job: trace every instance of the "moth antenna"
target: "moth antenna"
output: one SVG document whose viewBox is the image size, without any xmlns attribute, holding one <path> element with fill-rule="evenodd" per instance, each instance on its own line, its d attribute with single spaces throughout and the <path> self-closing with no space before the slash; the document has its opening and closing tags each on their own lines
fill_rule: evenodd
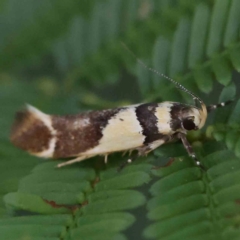
<svg viewBox="0 0 240 240">
<path fill-rule="evenodd" d="M 218 103 L 219 104 L 215 104 L 207 106 L 207 112 L 210 112 L 218 108 L 225 107 L 225 106 L 230 104 L 235 100 L 227 100 L 229 101 Z"/>
<path fill-rule="evenodd" d="M 205 103 L 197 96 L 194 93 L 187 89 L 182 85 L 171 78 L 162 73 L 158 72 L 157 70 L 152 68 L 148 66 L 141 60 L 129 49 L 125 43 L 121 42 L 121 43 L 126 50 L 136 59 L 138 63 L 144 67 L 146 69 L 158 75 L 159 76 L 164 78 L 174 84 L 176 88 L 177 88 L 188 94 L 192 97 L 194 101 L 196 100 L 200 103 L 202 110 L 203 115 L 206 119 L 207 115 L 207 109 Z"/>
</svg>

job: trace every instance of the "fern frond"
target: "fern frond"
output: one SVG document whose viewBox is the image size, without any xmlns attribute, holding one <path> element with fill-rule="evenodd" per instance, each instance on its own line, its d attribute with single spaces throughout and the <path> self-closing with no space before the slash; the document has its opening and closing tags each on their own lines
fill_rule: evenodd
<svg viewBox="0 0 240 240">
<path fill-rule="evenodd" d="M 222 236 L 226 236 L 224 239 L 231 238 L 231 233 L 230 229 L 234 229 L 235 224 L 238 224 L 239 207 L 238 200 L 240 196 L 239 191 L 239 160 L 232 151 L 226 150 L 220 150 L 207 155 L 202 159 L 202 163 L 208 168 L 207 172 L 203 172 L 198 168 L 194 167 L 186 158 L 182 161 L 188 161 L 188 164 L 184 164 L 177 159 L 172 165 L 167 168 L 161 168 L 155 171 L 155 176 L 162 176 L 157 182 L 153 184 L 150 190 L 152 197 L 147 206 L 148 210 L 148 218 L 154 222 L 144 231 L 144 236 L 153 239 L 189 239 L 193 238 L 200 239 L 217 239 Z"/>
<path fill-rule="evenodd" d="M 149 182 L 150 178 L 148 173 L 152 165 L 143 164 L 131 166 L 125 169 L 120 173 L 116 173 L 116 168 L 111 168 L 102 172 L 101 171 L 99 177 L 94 170 L 90 168 L 72 168 L 58 169 L 54 168 L 56 162 L 50 162 L 42 164 L 33 169 L 32 173 L 24 178 L 19 182 L 18 191 L 14 193 L 7 194 L 4 198 L 7 207 L 12 213 L 22 211 L 45 214 L 52 216 L 52 214 L 72 213 L 73 221 L 66 234 L 67 238 L 73 239 L 80 234 L 82 238 L 91 239 L 113 239 L 114 236 L 118 236 L 120 232 L 132 225 L 135 220 L 134 216 L 127 211 L 141 206 L 146 202 L 145 198 L 140 192 L 133 190 L 127 190 L 130 188 L 137 187 Z M 59 233 L 63 234 L 62 229 Z"/>
</svg>

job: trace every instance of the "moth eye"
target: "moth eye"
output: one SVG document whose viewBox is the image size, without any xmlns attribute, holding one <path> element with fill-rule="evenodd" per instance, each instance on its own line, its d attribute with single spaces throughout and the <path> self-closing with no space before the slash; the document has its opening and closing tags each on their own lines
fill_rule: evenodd
<svg viewBox="0 0 240 240">
<path fill-rule="evenodd" d="M 192 130 L 196 130 L 196 126 L 194 122 L 192 117 L 190 117 L 185 119 L 184 119 L 182 123 L 184 128 L 185 129 L 189 131 Z"/>
</svg>

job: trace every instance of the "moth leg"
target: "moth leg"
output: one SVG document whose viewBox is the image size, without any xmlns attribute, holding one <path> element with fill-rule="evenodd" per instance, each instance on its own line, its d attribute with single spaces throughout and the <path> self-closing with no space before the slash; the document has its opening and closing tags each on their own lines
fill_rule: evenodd
<svg viewBox="0 0 240 240">
<path fill-rule="evenodd" d="M 147 154 L 159 147 L 161 145 L 165 143 L 167 141 L 162 139 L 161 140 L 157 140 L 153 142 L 138 148 L 135 149 L 138 151 L 138 154 L 137 154 L 121 164 L 118 169 L 118 171 L 121 171 L 125 166 L 126 168 L 126 165 L 135 161 L 140 156 L 147 156 Z M 132 152 L 132 150 L 129 151 Z"/>
<path fill-rule="evenodd" d="M 105 154 L 104 157 L 104 163 L 107 164 L 108 160 L 108 154 Z"/>
<path fill-rule="evenodd" d="M 151 152 L 163 144 L 169 141 L 171 139 L 166 139 L 168 138 L 164 139 L 157 140 L 146 145 L 137 149 L 138 151 L 138 155 L 141 156 L 147 156 L 147 154 Z"/>
<path fill-rule="evenodd" d="M 130 158 L 126 161 L 125 161 L 122 163 L 120 165 L 117 170 L 119 173 L 123 168 L 127 167 L 125 166 L 129 164 L 130 163 L 131 163 L 137 159 L 138 155 L 136 153 L 136 155 Z"/>
<path fill-rule="evenodd" d="M 71 164 L 85 160 L 94 156 L 95 155 L 87 155 L 83 156 L 80 156 L 74 159 L 64 162 L 56 165 L 58 166 L 56 167 L 60 168 L 64 166 L 71 165 Z"/>
<path fill-rule="evenodd" d="M 136 161 L 138 157 L 141 156 L 147 155 L 147 152 L 145 152 L 142 150 L 146 148 L 145 146 L 141 148 L 136 149 L 138 150 L 138 154 L 136 154 L 122 163 L 123 164 L 119 164 L 121 165 L 119 166 L 117 171 L 119 172 L 129 164 L 135 161 L 135 159 Z M 131 150 L 129 156 L 132 152 L 132 150 Z"/>
<path fill-rule="evenodd" d="M 122 157 L 124 157 L 126 155 L 127 151 L 125 151 L 122 153 Z"/>
<path fill-rule="evenodd" d="M 196 165 L 200 167 L 201 169 L 206 170 L 204 166 L 202 165 L 200 161 L 199 162 L 194 151 L 192 148 L 191 144 L 188 141 L 185 134 L 181 133 L 179 133 L 178 132 L 177 137 L 181 139 L 184 146 L 190 157 L 194 159 L 192 160 L 194 160 Z"/>
</svg>

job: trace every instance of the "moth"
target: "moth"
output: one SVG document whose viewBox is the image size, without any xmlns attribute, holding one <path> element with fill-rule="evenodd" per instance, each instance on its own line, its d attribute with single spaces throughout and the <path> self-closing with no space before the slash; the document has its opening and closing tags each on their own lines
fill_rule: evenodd
<svg viewBox="0 0 240 240">
<path fill-rule="evenodd" d="M 36 156 L 44 158 L 73 158 L 56 166 L 60 167 L 82 161 L 98 155 L 105 155 L 105 162 L 110 153 L 137 150 L 137 156 L 144 156 L 163 144 L 179 139 L 181 140 L 187 152 L 192 158 L 197 166 L 204 168 L 198 159 L 186 137 L 188 131 L 194 131 L 202 128 L 206 121 L 208 113 L 212 110 L 224 106 L 232 101 L 215 105 L 206 106 L 204 102 L 197 96 L 177 82 L 153 69 L 148 67 L 141 61 L 136 59 L 145 67 L 168 80 L 178 88 L 191 96 L 197 105 L 190 105 L 178 102 L 144 103 L 111 109 L 86 112 L 74 115 L 59 116 L 45 114 L 33 106 L 27 105 L 26 109 L 16 113 L 15 121 L 12 127 L 10 139 L 14 145 Z M 130 163 L 134 158 L 128 160 Z"/>
</svg>

